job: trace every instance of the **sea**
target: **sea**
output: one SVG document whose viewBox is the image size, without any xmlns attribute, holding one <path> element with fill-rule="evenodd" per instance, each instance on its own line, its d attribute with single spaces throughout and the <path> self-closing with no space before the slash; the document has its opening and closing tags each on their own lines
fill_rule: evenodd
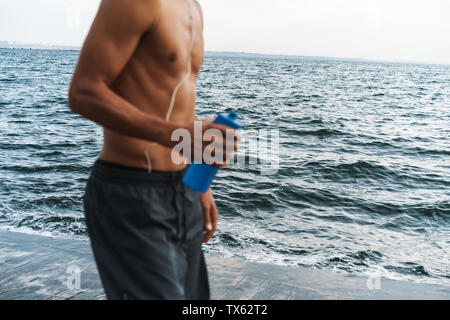
<svg viewBox="0 0 450 320">
<path fill-rule="evenodd" d="M 218 113 L 236 110 L 243 125 L 243 137 L 248 132 L 268 132 L 267 145 L 278 146 L 277 151 L 263 159 L 249 151 L 245 160 L 220 170 L 212 188 L 219 212 L 218 231 L 209 243 L 202 245 L 206 254 L 280 265 L 301 266 L 362 276 L 396 279 L 450 285 L 450 65 L 440 65 L 282 56 L 248 55 L 210 52 L 206 55 L 197 86 L 197 113 L 200 118 L 212 117 Z M 0 49 L 0 229 L 70 239 L 88 239 L 82 205 L 82 198 L 90 169 L 97 158 L 103 140 L 101 127 L 71 112 L 68 106 L 68 89 L 79 51 L 48 50 Z M 269 162 L 275 166 L 270 174 L 261 169 Z"/>
</svg>

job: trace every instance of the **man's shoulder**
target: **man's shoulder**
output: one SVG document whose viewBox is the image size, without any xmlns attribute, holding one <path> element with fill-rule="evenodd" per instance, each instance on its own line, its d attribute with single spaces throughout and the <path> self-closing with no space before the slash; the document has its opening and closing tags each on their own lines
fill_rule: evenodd
<svg viewBox="0 0 450 320">
<path fill-rule="evenodd" d="M 157 9 L 162 6 L 161 5 L 163 1 L 164 0 L 102 0 L 102 5 L 107 6 L 113 6 L 118 7 L 125 11 L 128 10 L 134 10 L 139 9 L 137 10 L 146 9 Z"/>
<path fill-rule="evenodd" d="M 109 21 L 113 20 L 116 25 L 122 28 L 124 25 L 128 26 L 127 30 L 133 30 L 133 26 L 138 26 L 140 30 L 143 27 L 149 28 L 158 17 L 160 13 L 160 8 L 163 0 L 102 0 L 97 17 L 98 20 L 103 21 Z"/>
<path fill-rule="evenodd" d="M 163 1 L 164 0 L 138 0 L 142 3 L 146 5 L 154 6 L 156 5 L 160 6 Z"/>
<path fill-rule="evenodd" d="M 160 7 L 163 2 L 163 0 L 127 0 L 130 1 L 137 7 L 144 7 L 150 9 L 156 9 Z M 120 2 L 124 0 L 122 0 L 115 0 Z"/>
</svg>

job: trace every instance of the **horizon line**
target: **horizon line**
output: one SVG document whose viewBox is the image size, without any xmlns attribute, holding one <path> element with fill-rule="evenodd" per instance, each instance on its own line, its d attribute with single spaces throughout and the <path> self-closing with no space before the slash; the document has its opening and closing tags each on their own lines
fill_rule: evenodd
<svg viewBox="0 0 450 320">
<path fill-rule="evenodd" d="M 264 53 L 240 51 L 214 50 L 205 50 L 205 53 L 221 54 L 242 55 L 264 56 L 271 57 L 287 57 L 291 58 L 314 59 L 353 61 L 367 62 L 386 63 L 413 64 L 436 65 L 442 65 L 449 66 L 450 62 L 431 62 L 412 60 L 404 60 L 367 58 L 349 57 L 320 56 L 311 56 L 299 54 L 273 53 Z M 59 45 L 35 43 L 25 43 L 4 41 L 0 41 L 0 49 L 19 49 L 42 50 L 50 50 L 73 51 L 80 51 L 82 47 L 80 46 Z"/>
</svg>

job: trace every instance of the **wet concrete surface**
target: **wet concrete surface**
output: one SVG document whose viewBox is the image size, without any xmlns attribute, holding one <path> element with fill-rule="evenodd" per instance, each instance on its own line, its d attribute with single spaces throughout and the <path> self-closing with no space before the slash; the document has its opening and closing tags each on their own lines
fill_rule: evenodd
<svg viewBox="0 0 450 320">
<path fill-rule="evenodd" d="M 437 299 L 446 300 L 450 299 L 450 286 L 442 285 L 415 283 L 395 280 L 360 277 L 303 267 L 292 267 L 249 262 L 244 260 L 206 256 L 211 288 L 211 298 L 217 300 L 227 299 L 236 300 L 298 300 L 321 299 Z M 61 239 L 0 230 L 0 300 L 28 300 L 55 299 L 59 300 L 68 299 L 97 300 L 106 298 L 96 268 L 89 241 Z"/>
</svg>

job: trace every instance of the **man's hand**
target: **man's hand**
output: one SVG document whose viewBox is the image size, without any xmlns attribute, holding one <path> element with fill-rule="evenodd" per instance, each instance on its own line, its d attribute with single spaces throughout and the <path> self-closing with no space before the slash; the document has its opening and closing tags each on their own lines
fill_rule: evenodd
<svg viewBox="0 0 450 320">
<path fill-rule="evenodd" d="M 214 165 L 220 168 L 227 166 L 228 164 L 234 157 L 235 152 L 238 151 L 239 143 L 242 138 L 238 131 L 229 127 L 222 125 L 213 123 L 213 119 L 205 119 L 201 121 L 201 135 L 196 135 L 195 132 L 196 131 L 195 126 L 199 124 L 199 120 L 183 128 L 189 131 L 191 138 L 191 144 L 190 148 L 191 152 L 190 156 L 191 160 L 200 161 L 195 159 L 195 154 L 199 154 L 203 156 L 202 162 Z M 200 141 L 196 141 L 193 139 L 203 139 Z"/>
<path fill-rule="evenodd" d="M 200 194 L 200 201 L 202 209 L 203 215 L 203 243 L 207 243 L 211 239 L 215 233 L 217 229 L 218 211 L 212 194 L 211 189 L 207 189 L 209 190 L 204 194 Z"/>
</svg>

